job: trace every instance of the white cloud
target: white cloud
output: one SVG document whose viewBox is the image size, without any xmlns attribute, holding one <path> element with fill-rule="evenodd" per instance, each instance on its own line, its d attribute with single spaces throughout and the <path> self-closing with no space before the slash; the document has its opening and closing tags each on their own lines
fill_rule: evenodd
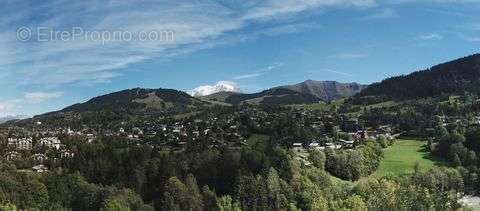
<svg viewBox="0 0 480 211">
<path fill-rule="evenodd" d="M 464 39 L 471 42 L 480 42 L 480 37 L 465 37 Z"/>
<path fill-rule="evenodd" d="M 28 92 L 30 93 L 25 93 L 24 97 L 27 102 L 34 103 L 38 103 L 46 101 L 52 99 L 61 97 L 63 94 L 63 92 Z"/>
<path fill-rule="evenodd" d="M 235 82 L 229 81 L 220 81 L 213 85 L 206 85 L 200 86 L 192 90 L 188 91 L 188 94 L 195 97 L 210 95 L 215 93 L 227 91 L 230 92 L 238 92 L 240 91 Z"/>
<path fill-rule="evenodd" d="M 353 77 L 354 75 L 349 73 L 336 70 L 330 69 L 324 69 L 320 71 L 325 72 L 327 72 L 336 74 L 349 77 Z"/>
<path fill-rule="evenodd" d="M 442 40 L 444 38 L 441 34 L 433 33 L 431 34 L 426 34 L 418 36 L 417 39 L 424 40 L 428 40 L 435 41 Z"/>
<path fill-rule="evenodd" d="M 6 101 L 0 101 L 0 117 L 11 116 L 16 114 L 16 109 L 18 109 L 18 106 L 19 100 L 8 100 Z"/>
<path fill-rule="evenodd" d="M 246 79 L 259 77 L 265 75 L 263 74 L 267 74 L 264 72 L 260 72 L 256 73 L 246 74 L 235 76 L 234 79 L 238 80 L 242 79 Z"/>
<path fill-rule="evenodd" d="M 364 0 L 292 0 L 200 1 L 182 0 L 170 1 L 144 0 L 140 3 L 136 0 L 74 1 L 59 0 L 45 1 L 22 1 L 4 0 L 0 9 L 0 79 L 0 85 L 7 83 L 14 85 L 38 85 L 54 88 L 62 85 L 75 83 L 82 84 L 109 83 L 117 77 L 124 75 L 121 70 L 150 59 L 174 56 L 222 44 L 234 42 L 258 36 L 272 36 L 284 33 L 294 33 L 312 27 L 313 23 L 292 23 L 288 18 L 308 12 L 322 11 L 334 8 L 369 8 L 377 6 L 393 6 L 388 1 Z M 70 30 L 78 25 L 86 30 L 121 30 L 130 32 L 149 31 L 173 31 L 175 39 L 171 42 L 108 42 L 104 45 L 100 42 L 88 40 L 37 42 L 18 42 L 15 33 L 20 24 L 30 27 L 50 27 L 60 30 Z M 387 18 L 396 16 L 395 10 L 387 8 L 375 10 L 369 18 Z M 250 24 L 260 21 L 274 23 L 274 27 L 251 30 L 242 30 L 246 28 L 251 29 Z M 480 2 L 473 0 L 430 0 L 430 2 L 447 3 L 465 3 Z M 243 75 L 248 78 L 261 76 L 263 74 L 257 72 Z M 343 58 L 361 58 L 366 56 L 348 55 Z M 416 1 L 394 1 L 403 3 Z M 48 15 L 38 16 L 47 11 Z M 12 81 L 21 81 L 16 84 Z M 35 22 L 31 21 L 35 16 Z"/>
<path fill-rule="evenodd" d="M 5 112 L 9 110 L 15 106 L 15 104 L 11 102 L 6 101 L 4 102 L 0 102 L 0 113 L 1 113 Z"/>
<path fill-rule="evenodd" d="M 398 15 L 396 11 L 390 8 L 386 8 L 384 9 L 378 10 L 371 14 L 361 18 L 361 20 L 367 20 L 382 19 L 386 19 L 398 17 Z"/>
<path fill-rule="evenodd" d="M 107 0 L 100 3 L 89 1 L 72 2 L 63 0 L 35 1 L 36 7 L 32 7 L 28 4 L 8 1 L 0 11 L 1 16 L 0 29 L 0 71 L 3 78 L 12 81 L 20 81 L 20 85 L 48 85 L 52 87 L 74 83 L 86 84 L 91 83 L 107 83 L 123 74 L 117 72 L 148 59 L 172 56 L 210 47 L 237 39 L 247 39 L 252 36 L 272 36 L 284 33 L 292 33 L 312 27 L 312 23 L 305 24 L 299 23 L 293 24 L 288 21 L 275 23 L 275 27 L 249 32 L 245 36 L 237 37 L 237 31 L 247 27 L 251 21 L 264 21 L 273 18 L 326 8 L 339 7 L 370 7 L 376 5 L 376 0 L 293 0 L 239 1 L 229 2 L 180 0 L 160 2 L 153 0 L 142 0 L 141 4 L 136 0 Z M 171 42 L 110 42 L 104 43 L 97 41 L 77 39 L 68 41 L 34 42 L 20 42 L 15 39 L 15 32 L 20 23 L 28 23 L 26 27 L 51 27 L 57 30 L 72 30 L 72 27 L 81 27 L 85 30 L 120 30 L 129 32 L 150 31 L 172 31 L 175 39 Z M 39 16 L 35 15 L 46 10 L 55 15 Z M 30 22 L 32 16 L 36 16 L 36 23 Z M 230 4 L 234 6 L 224 6 Z"/>
<path fill-rule="evenodd" d="M 9 116 L 20 117 L 25 117 L 25 115 L 18 115 L 26 112 L 24 108 L 27 104 L 34 105 L 38 103 L 46 102 L 46 101 L 63 96 L 63 92 L 57 92 L 30 92 L 24 93 L 23 97 L 15 99 L 0 101 L 0 118 Z"/>
<path fill-rule="evenodd" d="M 358 59 L 365 58 L 369 56 L 368 54 L 358 53 L 345 53 L 341 54 L 330 56 L 330 58 L 341 59 Z"/>
<path fill-rule="evenodd" d="M 276 18 L 279 16 L 283 16 L 308 10 L 312 10 L 317 8 L 334 7 L 346 7 L 350 6 L 357 7 L 371 7 L 376 5 L 376 0 L 264 0 L 260 7 L 253 8 L 246 13 L 243 18 L 247 20 L 266 20 Z"/>
<path fill-rule="evenodd" d="M 262 76 L 269 73 L 270 72 L 283 66 L 283 63 L 275 62 L 264 68 L 255 72 L 246 74 L 240 75 L 233 77 L 233 79 L 237 80 L 254 78 Z"/>
</svg>

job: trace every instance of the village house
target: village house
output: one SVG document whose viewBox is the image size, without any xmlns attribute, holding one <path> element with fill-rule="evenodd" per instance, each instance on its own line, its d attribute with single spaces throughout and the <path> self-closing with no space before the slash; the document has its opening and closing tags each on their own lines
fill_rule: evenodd
<svg viewBox="0 0 480 211">
<path fill-rule="evenodd" d="M 74 155 L 74 153 L 73 153 L 68 150 L 62 150 L 61 154 L 60 152 L 60 157 L 63 158 L 72 158 Z"/>
<path fill-rule="evenodd" d="M 321 146 L 320 145 L 318 142 L 313 142 L 309 144 L 309 148 L 315 150 L 323 150 L 326 148 Z"/>
<path fill-rule="evenodd" d="M 61 141 L 56 137 L 48 137 L 40 139 L 39 144 L 39 145 L 44 146 L 50 148 L 60 149 L 61 145 Z"/>
<path fill-rule="evenodd" d="M 94 142 L 92 141 L 95 139 L 95 135 L 90 133 L 91 134 L 86 134 L 87 139 L 88 143 Z"/>
<path fill-rule="evenodd" d="M 300 152 L 304 150 L 303 145 L 304 144 L 300 143 L 296 142 L 298 143 L 293 143 L 292 148 L 293 146 L 293 150 L 296 150 L 294 151 Z"/>
<path fill-rule="evenodd" d="M 39 173 L 45 172 L 49 170 L 48 169 L 45 165 L 41 164 L 39 165 L 37 165 L 32 167 L 32 171 Z"/>
<path fill-rule="evenodd" d="M 354 141 L 352 140 L 346 140 L 340 139 L 339 141 L 341 144 L 343 148 L 353 148 L 354 146 Z"/>
<path fill-rule="evenodd" d="M 16 150 L 27 151 L 32 149 L 32 142 L 33 142 L 31 137 L 27 138 L 18 138 L 20 139 L 14 138 L 8 138 L 8 146 L 11 146 L 15 148 Z"/>
<path fill-rule="evenodd" d="M 6 160 L 10 161 L 15 160 L 20 158 L 20 154 L 18 152 L 12 151 L 13 152 L 8 152 L 5 156 Z"/>
<path fill-rule="evenodd" d="M 343 146 L 341 145 L 337 145 L 333 143 L 329 142 L 324 144 L 326 145 L 325 146 L 331 149 L 339 149 Z"/>
<path fill-rule="evenodd" d="M 36 154 L 35 154 L 31 156 L 31 159 L 37 162 L 43 163 L 44 161 L 48 159 L 46 155 L 42 154 L 38 154 L 40 153 Z"/>
</svg>

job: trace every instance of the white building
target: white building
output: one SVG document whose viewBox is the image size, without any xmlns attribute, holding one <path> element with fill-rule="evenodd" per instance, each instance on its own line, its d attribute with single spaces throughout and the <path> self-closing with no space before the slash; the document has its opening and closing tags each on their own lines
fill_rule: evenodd
<svg viewBox="0 0 480 211">
<path fill-rule="evenodd" d="M 12 146 L 15 147 L 16 150 L 31 150 L 32 148 L 32 138 L 30 137 L 28 138 L 18 138 L 20 139 L 14 138 L 8 138 L 8 146 Z"/>
<path fill-rule="evenodd" d="M 61 145 L 61 141 L 56 137 L 48 137 L 40 139 L 39 144 L 39 145 L 44 146 L 50 148 L 60 149 Z"/>
</svg>

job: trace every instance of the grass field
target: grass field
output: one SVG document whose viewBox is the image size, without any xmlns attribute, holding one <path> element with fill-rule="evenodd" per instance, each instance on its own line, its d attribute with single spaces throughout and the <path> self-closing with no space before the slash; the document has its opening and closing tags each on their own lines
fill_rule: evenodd
<svg viewBox="0 0 480 211">
<path fill-rule="evenodd" d="M 411 173 L 414 171 L 414 167 L 415 163 L 419 163 L 420 170 L 424 171 L 428 170 L 437 166 L 445 166 L 446 162 L 438 158 L 434 157 L 426 150 L 424 141 L 398 139 L 394 144 L 394 145 L 384 150 L 384 157 L 381 162 L 379 169 L 374 173 L 374 176 L 382 176 L 390 174 L 399 175 Z"/>
</svg>

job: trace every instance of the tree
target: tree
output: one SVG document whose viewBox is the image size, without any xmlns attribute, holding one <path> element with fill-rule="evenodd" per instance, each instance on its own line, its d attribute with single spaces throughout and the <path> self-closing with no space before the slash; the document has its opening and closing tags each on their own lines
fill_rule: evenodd
<svg viewBox="0 0 480 211">
<path fill-rule="evenodd" d="M 474 127 L 468 129 L 465 136 L 466 136 L 466 146 L 471 149 L 478 153 L 479 151 L 480 153 L 480 127 Z"/>
<path fill-rule="evenodd" d="M 202 188 L 202 197 L 204 206 L 204 210 L 209 211 L 216 211 L 219 209 L 218 205 L 218 201 L 217 196 L 214 191 L 210 190 L 210 189 L 207 185 Z"/>
<path fill-rule="evenodd" d="M 23 187 L 21 189 L 19 194 L 20 198 L 19 200 L 20 204 L 19 208 L 24 209 L 29 209 L 33 208 L 44 209 L 48 206 L 49 198 L 48 191 L 44 184 L 40 182 L 37 180 L 26 177 L 21 177 L 24 183 Z"/>
<path fill-rule="evenodd" d="M 288 206 L 288 202 L 285 195 L 282 193 L 281 180 L 278 175 L 277 171 L 273 168 L 272 169 L 271 167 L 266 180 L 266 184 L 268 192 L 268 200 L 270 205 L 270 209 L 275 210 L 280 210 L 285 208 Z"/>
<path fill-rule="evenodd" d="M 0 211 L 16 211 L 18 210 L 16 206 L 14 204 L 6 203 L 8 204 L 0 205 Z"/>
<path fill-rule="evenodd" d="M 476 166 L 477 164 L 477 157 L 475 151 L 471 150 L 468 153 L 465 164 L 468 166 Z"/>
<path fill-rule="evenodd" d="M 438 139 L 436 140 L 441 140 L 449 136 L 449 134 L 446 128 L 440 125 L 436 127 L 435 128 L 435 137 Z"/>
<path fill-rule="evenodd" d="M 343 209 L 347 210 L 356 211 L 366 211 L 368 210 L 366 204 L 360 196 L 356 195 L 353 195 L 344 200 L 343 205 Z"/>
<path fill-rule="evenodd" d="M 201 211 L 203 208 L 202 196 L 201 195 L 195 178 L 192 174 L 188 174 L 186 180 L 187 196 L 188 206 L 188 210 L 193 210 L 193 211 L 197 210 Z"/>
<path fill-rule="evenodd" d="M 322 196 L 319 196 L 314 200 L 311 206 L 311 210 L 314 211 L 327 211 L 328 209 L 328 203 L 326 199 Z"/>
<path fill-rule="evenodd" d="M 186 210 L 188 201 L 186 199 L 187 188 L 177 177 L 173 177 L 168 180 L 168 181 L 165 187 L 165 190 L 163 198 L 163 209 L 166 210 L 173 210 L 175 211 Z"/>
<path fill-rule="evenodd" d="M 310 153 L 309 158 L 310 160 L 313 164 L 316 167 L 323 170 L 324 168 L 325 170 L 325 162 L 326 157 L 324 152 L 319 150 L 312 150 Z"/>
<path fill-rule="evenodd" d="M 115 200 L 107 200 L 104 205 L 100 210 L 101 211 L 130 211 L 130 208 L 117 200 L 113 199 Z"/>
<path fill-rule="evenodd" d="M 233 201 L 231 197 L 227 195 L 228 196 L 224 196 L 219 199 L 217 204 L 219 208 L 219 211 L 240 211 L 242 210 L 239 205 L 239 204 Z"/>
<path fill-rule="evenodd" d="M 367 206 L 366 204 L 360 196 L 354 194 L 354 195 L 351 196 L 344 200 L 341 200 L 335 201 L 331 203 L 330 210 L 339 210 L 358 211 L 368 211 Z"/>
</svg>

